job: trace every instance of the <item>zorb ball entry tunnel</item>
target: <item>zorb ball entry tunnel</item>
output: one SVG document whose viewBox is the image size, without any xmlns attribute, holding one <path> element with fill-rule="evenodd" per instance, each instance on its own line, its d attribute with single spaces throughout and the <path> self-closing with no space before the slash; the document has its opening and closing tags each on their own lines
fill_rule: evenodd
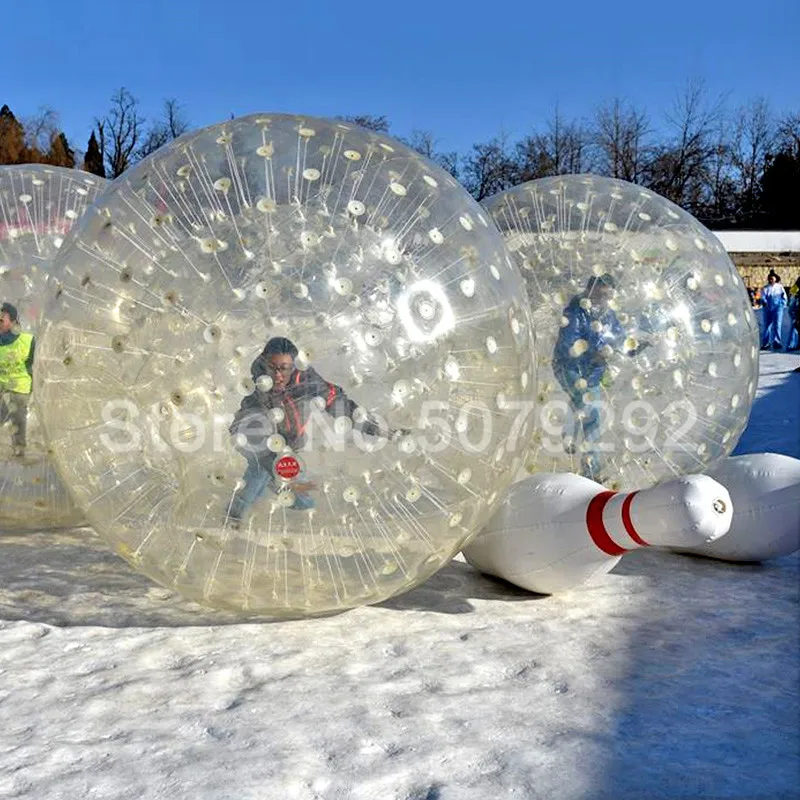
<svg viewBox="0 0 800 800">
<path fill-rule="evenodd" d="M 522 463 L 533 417 L 519 414 L 533 392 L 532 330 L 521 277 L 488 216 L 448 174 L 396 141 L 344 123 L 267 113 L 243 118 L 185 135 L 123 174 L 65 243 L 57 259 L 64 281 L 50 296 L 40 348 L 43 367 L 36 386 L 55 461 L 92 524 L 133 565 L 164 585 L 209 605 L 281 617 L 319 614 L 379 601 L 420 583 L 450 559 L 493 512 Z"/>
<path fill-rule="evenodd" d="M 704 472 L 730 454 L 746 425 L 756 388 L 758 369 L 758 328 L 742 281 L 719 240 L 687 212 L 654 192 L 623 181 L 591 175 L 567 175 L 532 181 L 491 197 L 483 203 L 501 230 L 526 283 L 536 336 L 537 408 L 528 464 L 530 472 L 575 472 L 614 489 L 642 489 L 678 475 Z"/>
<path fill-rule="evenodd" d="M 53 468 L 40 424 L 31 374 L 38 368 L 37 338 L 48 293 L 58 280 L 58 272 L 53 262 L 66 235 L 109 182 L 81 171 L 43 165 L 9 165 L 0 167 L 0 359 L 0 530 L 37 529 L 78 526 L 85 522 L 84 516 L 72 501 Z"/>
</svg>

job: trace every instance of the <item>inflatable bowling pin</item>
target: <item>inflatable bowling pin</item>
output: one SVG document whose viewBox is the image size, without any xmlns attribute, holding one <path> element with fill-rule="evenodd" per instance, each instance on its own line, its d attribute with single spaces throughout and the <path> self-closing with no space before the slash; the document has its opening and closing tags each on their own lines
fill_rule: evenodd
<svg viewBox="0 0 800 800">
<path fill-rule="evenodd" d="M 725 534 L 731 523 L 732 512 L 730 496 L 723 486 L 705 475 L 684 476 L 641 491 L 624 494 L 609 491 L 594 481 L 572 474 L 539 473 L 514 484 L 501 508 L 463 552 L 468 562 L 478 569 L 536 593 L 549 594 L 571 588 L 612 569 L 623 554 L 647 545 L 690 547 L 702 545 Z"/>
<path fill-rule="evenodd" d="M 800 549 L 800 460 L 783 455 L 764 453 L 727 458 L 707 474 L 727 488 L 733 503 L 733 516 L 730 531 L 720 539 L 699 546 L 672 548 L 676 550 L 731 561 L 758 561 L 788 555 Z"/>
</svg>

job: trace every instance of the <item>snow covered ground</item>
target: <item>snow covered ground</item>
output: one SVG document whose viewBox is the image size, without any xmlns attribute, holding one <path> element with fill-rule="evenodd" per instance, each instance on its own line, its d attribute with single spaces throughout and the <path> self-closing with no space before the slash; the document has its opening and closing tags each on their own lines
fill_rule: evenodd
<svg viewBox="0 0 800 800">
<path fill-rule="evenodd" d="M 580 589 L 555 597 L 537 597 L 484 577 L 457 560 L 417 590 L 376 607 L 359 609 L 333 618 L 273 624 L 246 622 L 192 605 L 134 573 L 86 530 L 0 535 L 0 798 L 136 798 L 427 800 L 658 798 L 800 798 L 800 560 L 797 554 L 760 565 L 735 565 L 663 552 L 641 551 L 625 557 L 615 571 Z M 790 372 L 800 361 L 795 355 L 765 355 L 754 414 L 737 452 L 782 452 L 800 458 L 800 374 Z"/>
</svg>

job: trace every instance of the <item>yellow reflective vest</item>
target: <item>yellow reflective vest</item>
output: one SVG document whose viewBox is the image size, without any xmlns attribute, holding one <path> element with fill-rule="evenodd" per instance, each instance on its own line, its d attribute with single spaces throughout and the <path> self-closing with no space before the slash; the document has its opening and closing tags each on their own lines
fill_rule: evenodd
<svg viewBox="0 0 800 800">
<path fill-rule="evenodd" d="M 26 366 L 30 353 L 34 335 L 27 333 L 21 333 L 13 342 L 7 345 L 0 345 L 0 391 L 11 391 L 24 394 L 31 394 L 32 380 Z"/>
</svg>

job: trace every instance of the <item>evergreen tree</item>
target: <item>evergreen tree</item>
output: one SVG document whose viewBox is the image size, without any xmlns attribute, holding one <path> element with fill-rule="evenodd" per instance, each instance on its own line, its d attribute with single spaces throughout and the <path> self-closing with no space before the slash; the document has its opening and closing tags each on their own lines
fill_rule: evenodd
<svg viewBox="0 0 800 800">
<path fill-rule="evenodd" d="M 53 138 L 51 145 L 46 157 L 47 163 L 56 166 L 70 168 L 74 168 L 75 164 L 74 152 L 69 146 L 67 138 L 63 132 L 59 132 L 59 134 Z"/>
<path fill-rule="evenodd" d="M 89 138 L 83 164 L 83 169 L 88 172 L 103 178 L 107 177 L 103 157 L 94 129 Z"/>
<path fill-rule="evenodd" d="M 17 164 L 26 162 L 25 132 L 22 125 L 15 117 L 7 105 L 3 105 L 0 109 L 0 164 Z"/>
</svg>

